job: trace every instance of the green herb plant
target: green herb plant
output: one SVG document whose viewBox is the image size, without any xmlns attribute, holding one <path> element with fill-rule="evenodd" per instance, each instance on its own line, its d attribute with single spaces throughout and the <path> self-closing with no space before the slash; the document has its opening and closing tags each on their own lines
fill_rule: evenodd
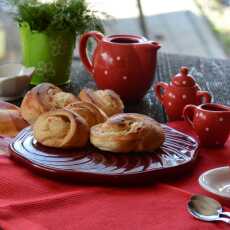
<svg viewBox="0 0 230 230">
<path fill-rule="evenodd" d="M 88 30 L 98 30 L 103 32 L 103 28 L 101 20 L 96 16 L 96 12 L 89 9 L 85 1 L 86 0 L 59 0 L 47 2 L 39 0 L 8 0 L 9 3 L 16 8 L 16 12 L 15 19 L 18 21 L 19 25 L 23 23 L 28 23 L 31 30 L 40 32 L 57 31 L 68 31 L 73 33 L 80 34 Z"/>
</svg>

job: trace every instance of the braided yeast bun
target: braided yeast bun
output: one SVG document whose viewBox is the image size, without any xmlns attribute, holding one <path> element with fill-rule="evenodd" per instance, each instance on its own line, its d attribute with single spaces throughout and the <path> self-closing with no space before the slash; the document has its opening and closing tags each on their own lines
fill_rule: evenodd
<svg viewBox="0 0 230 230">
<path fill-rule="evenodd" d="M 115 114 L 123 112 L 124 108 L 124 105 L 118 94 L 117 94 L 113 91 L 108 89 L 104 90 L 97 90 L 95 91 L 91 89 L 84 89 L 80 91 L 79 98 L 83 101 L 89 102 L 96 105 L 97 106 L 106 113 L 107 116 L 109 117 Z"/>
<path fill-rule="evenodd" d="M 62 108 L 67 105 L 78 100 L 73 94 L 64 92 L 59 88 L 52 84 L 48 83 L 42 83 L 33 88 L 29 91 L 26 94 L 22 102 L 21 107 L 22 116 L 31 124 L 33 124 L 40 114 L 52 110 Z"/>
<path fill-rule="evenodd" d="M 81 102 L 76 102 L 68 105 L 68 106 L 65 107 L 65 109 L 70 111 L 74 113 L 79 115 L 85 119 L 89 127 L 91 127 L 97 124 L 102 123 L 107 119 L 107 117 L 105 113 L 97 107 L 91 103 L 80 101 Z"/>
<path fill-rule="evenodd" d="M 17 133 L 27 126 L 28 126 L 28 124 L 23 118 L 20 111 L 20 108 L 12 104 L 6 102 L 0 101 L 0 135 L 2 136 L 13 137 L 17 135 Z"/>
<path fill-rule="evenodd" d="M 131 152 L 152 151 L 160 147 L 165 140 L 165 136 L 162 128 L 160 124 L 151 118 L 147 116 L 141 114 L 129 113 L 124 113 L 111 116 L 105 123 L 99 124 L 91 128 L 90 139 L 91 143 L 98 148 L 102 150 L 114 152 Z"/>
<path fill-rule="evenodd" d="M 80 101 L 76 96 L 71 93 L 63 92 L 58 92 L 58 93 L 54 95 L 53 100 L 53 106 L 55 109 L 59 109 L 63 108 L 68 105 L 75 102 Z"/>
<path fill-rule="evenodd" d="M 88 141 L 89 135 L 89 128 L 85 121 L 82 117 L 64 109 L 56 110 L 44 113 L 38 117 L 33 126 L 33 130 L 35 139 L 40 143 L 46 146 L 50 147 L 63 148 L 82 147 L 86 145 Z"/>
</svg>

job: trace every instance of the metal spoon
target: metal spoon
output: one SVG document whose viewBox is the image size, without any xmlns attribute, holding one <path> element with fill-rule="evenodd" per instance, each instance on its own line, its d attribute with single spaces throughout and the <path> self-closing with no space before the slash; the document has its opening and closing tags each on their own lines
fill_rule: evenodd
<svg viewBox="0 0 230 230">
<path fill-rule="evenodd" d="M 206 221 L 222 221 L 226 223 L 230 224 L 230 219 L 228 218 L 222 217 L 222 215 L 229 217 L 230 217 L 230 213 L 229 212 L 225 212 L 221 211 L 223 210 L 219 202 L 211 198 L 205 196 L 199 195 L 196 195 L 192 196 L 189 202 L 187 207 L 190 214 L 194 216 L 195 218 Z"/>
</svg>

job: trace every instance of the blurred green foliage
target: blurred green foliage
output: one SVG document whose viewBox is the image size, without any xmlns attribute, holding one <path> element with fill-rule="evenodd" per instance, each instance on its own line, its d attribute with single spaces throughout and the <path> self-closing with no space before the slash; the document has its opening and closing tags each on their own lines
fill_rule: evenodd
<svg viewBox="0 0 230 230">
<path fill-rule="evenodd" d="M 84 0 L 57 0 L 50 3 L 43 3 L 36 0 L 7 0 L 10 4 L 16 7 L 16 13 L 15 18 L 19 23 L 27 22 L 32 30 L 39 31 L 39 32 L 52 30 L 55 31 L 63 31 L 67 30 L 75 33 L 80 34 L 88 30 L 98 30 L 103 32 L 103 26 L 101 20 L 96 16 L 94 11 L 90 10 Z"/>
</svg>

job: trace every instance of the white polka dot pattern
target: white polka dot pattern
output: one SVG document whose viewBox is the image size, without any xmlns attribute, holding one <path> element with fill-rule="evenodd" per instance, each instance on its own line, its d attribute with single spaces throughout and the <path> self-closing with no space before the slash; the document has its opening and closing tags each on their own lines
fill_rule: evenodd
<svg viewBox="0 0 230 230">
<path fill-rule="evenodd" d="M 209 126 L 208 128 L 207 126 L 205 129 L 206 132 L 209 132 L 210 130 Z"/>
</svg>

